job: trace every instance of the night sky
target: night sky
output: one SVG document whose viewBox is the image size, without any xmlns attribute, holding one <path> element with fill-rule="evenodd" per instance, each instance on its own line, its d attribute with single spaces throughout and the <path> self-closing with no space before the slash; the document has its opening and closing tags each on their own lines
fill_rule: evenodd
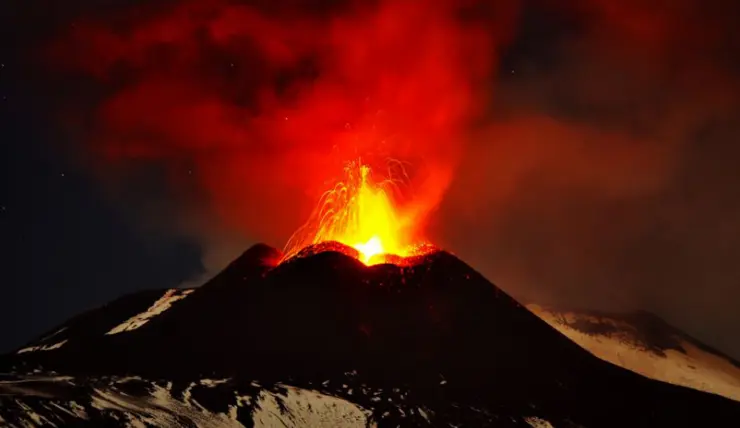
<svg viewBox="0 0 740 428">
<path fill-rule="evenodd" d="M 740 8 L 734 1 L 585 0 L 475 1 L 459 16 L 389 1 L 358 10 L 343 2 L 241 2 L 162 1 L 153 6 L 141 1 L 3 2 L 0 6 L 0 172 L 0 241 L 2 245 L 0 299 L 0 350 L 10 350 L 79 312 L 138 289 L 198 285 L 258 240 L 280 248 L 309 212 L 323 183 L 347 157 L 373 150 L 406 159 L 419 168 L 412 171 L 428 213 L 425 233 L 434 243 L 449 249 L 520 300 L 592 308 L 649 310 L 740 359 L 740 168 L 740 39 L 735 30 Z"/>
</svg>

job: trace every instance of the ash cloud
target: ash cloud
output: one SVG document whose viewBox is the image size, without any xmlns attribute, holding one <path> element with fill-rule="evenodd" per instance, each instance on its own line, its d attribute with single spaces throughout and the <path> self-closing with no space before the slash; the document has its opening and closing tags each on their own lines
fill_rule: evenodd
<svg viewBox="0 0 740 428">
<path fill-rule="evenodd" d="M 730 2 L 666 1 L 550 0 L 466 2 L 442 2 L 438 8 L 391 0 L 368 2 L 289 2 L 278 8 L 267 2 L 164 2 L 154 6 L 124 6 L 108 12 L 84 13 L 47 49 L 46 58 L 62 73 L 92 79 L 90 100 L 71 100 L 76 115 L 64 117 L 84 142 L 92 166 L 127 207 L 144 207 L 129 177 L 143 167 L 158 169 L 168 190 L 160 203 L 138 215 L 153 227 L 197 235 L 205 249 L 207 266 L 217 270 L 251 242 L 263 241 L 279 247 L 307 217 L 327 180 L 337 176 L 343 162 L 357 155 L 400 158 L 421 166 L 415 180 L 425 210 L 432 213 L 427 231 L 431 239 L 454 252 L 521 300 L 570 306 L 640 308 L 651 310 L 715 345 L 740 357 L 737 335 L 740 268 L 735 266 L 740 247 L 737 158 L 740 150 L 734 142 L 740 134 L 738 38 L 733 29 L 739 6 Z"/>
<path fill-rule="evenodd" d="M 740 268 L 735 261 L 740 253 L 739 193 L 737 168 L 740 102 L 737 55 L 740 44 L 731 22 L 740 9 L 732 3 L 633 1 L 579 0 L 570 2 L 529 1 L 515 42 L 504 61 L 491 121 L 471 137 L 459 172 L 449 191 L 438 224 L 439 239 L 520 299 L 566 306 L 627 309 L 644 308 L 656 312 L 703 339 L 739 356 L 737 302 L 740 297 Z"/>
<path fill-rule="evenodd" d="M 481 6 L 470 2 L 445 1 L 430 9 L 417 1 L 339 2 L 332 6 L 302 2 L 288 3 L 278 8 L 268 3 L 193 0 L 150 6 L 121 7 L 101 13 L 84 15 L 47 48 L 46 59 L 63 73 L 91 78 L 98 94 L 94 102 L 76 108 L 86 121 L 84 143 L 91 165 L 117 194 L 132 186 L 130 175 L 143 167 L 159 169 L 172 192 L 167 196 L 180 214 L 161 219 L 161 212 L 140 215 L 183 233 L 195 233 L 203 243 L 212 268 L 220 269 L 234 254 L 222 261 L 223 250 L 259 240 L 280 247 L 307 217 L 329 181 L 341 175 L 344 163 L 361 157 L 366 163 L 381 164 L 389 157 L 414 164 L 412 182 L 416 192 L 412 208 L 424 214 L 439 204 L 461 154 L 460 138 L 468 122 L 481 114 L 488 98 L 479 91 L 495 73 L 497 54 L 508 39 L 518 7 L 512 2 Z"/>
</svg>

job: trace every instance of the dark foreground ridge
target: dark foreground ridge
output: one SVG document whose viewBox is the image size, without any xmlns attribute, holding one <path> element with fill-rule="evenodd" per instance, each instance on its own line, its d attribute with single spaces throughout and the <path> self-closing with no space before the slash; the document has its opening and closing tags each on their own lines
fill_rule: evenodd
<svg viewBox="0 0 740 428">
<path fill-rule="evenodd" d="M 402 265 L 385 264 L 368 267 L 339 251 L 312 252 L 279 264 L 280 252 L 262 245 L 253 247 L 200 289 L 148 292 L 126 297 L 73 319 L 4 360 L 0 370 L 13 375 L 0 385 L 0 422 L 27 420 L 29 411 L 56 424 L 124 425 L 134 420 L 153 426 L 164 423 L 160 412 L 175 413 L 165 423 L 176 426 L 271 426 L 261 415 L 267 395 L 278 397 L 275 414 L 285 426 L 319 426 L 288 406 L 291 387 L 345 400 L 365 412 L 365 419 L 353 425 L 346 420 L 322 422 L 323 426 L 551 426 L 558 427 L 711 426 L 714 420 L 735 423 L 740 419 L 740 405 L 725 398 L 653 381 L 600 360 L 570 341 L 454 256 L 439 250 Z M 225 418 L 223 424 L 205 423 L 192 414 L 192 409 Z M 84 409 L 86 418 L 53 408 L 70 409 L 69 401 Z M 300 407 L 316 413 L 316 405 Z M 164 405 L 163 395 L 176 404 Z"/>
</svg>

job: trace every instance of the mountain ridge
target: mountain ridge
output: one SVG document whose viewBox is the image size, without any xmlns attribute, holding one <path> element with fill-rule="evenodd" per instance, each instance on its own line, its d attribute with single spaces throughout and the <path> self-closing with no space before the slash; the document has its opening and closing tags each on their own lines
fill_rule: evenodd
<svg viewBox="0 0 740 428">
<path fill-rule="evenodd" d="M 720 395 L 740 402 L 740 362 L 684 332 L 653 314 L 643 311 L 628 313 L 613 313 L 600 311 L 569 309 L 530 304 L 527 308 L 550 325 L 594 355 L 613 364 L 623 367 L 650 378 Z"/>
<path fill-rule="evenodd" d="M 663 426 L 713 418 L 740 418 L 740 406 L 724 398 L 656 382 L 598 359 L 554 329 L 454 255 L 439 251 L 419 256 L 412 263 L 366 266 L 341 251 L 322 251 L 275 264 L 281 252 L 262 245 L 247 250 L 219 274 L 198 289 L 166 292 L 141 313 L 120 321 L 132 328 L 112 328 L 106 316 L 107 335 L 84 334 L 76 341 L 69 328 L 51 339 L 65 343 L 54 350 L 17 353 L 6 362 L 24 377 L 36 370 L 104 383 L 103 390 L 119 398 L 116 383 L 99 379 L 139 377 L 146 386 L 141 396 L 148 404 L 132 413 L 144 412 L 158 393 L 178 409 L 187 398 L 177 391 L 207 379 L 232 379 L 218 399 L 211 399 L 222 414 L 235 395 L 256 380 L 262 385 L 287 385 L 351 400 L 370 413 L 372 422 L 384 426 L 406 420 L 393 405 L 359 397 L 357 390 L 406 391 L 405 397 L 428 410 L 433 425 L 475 420 L 476 409 L 483 410 L 484 420 L 511 420 L 508 426 L 523 426 L 527 417 L 540 417 L 557 426 L 613 426 L 636 425 Z M 324 381 L 349 387 L 321 390 Z"/>
</svg>

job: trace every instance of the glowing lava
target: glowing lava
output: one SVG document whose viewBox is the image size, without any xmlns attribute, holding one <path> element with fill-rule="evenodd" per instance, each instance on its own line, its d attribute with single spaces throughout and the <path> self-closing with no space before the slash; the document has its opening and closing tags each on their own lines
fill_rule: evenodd
<svg viewBox="0 0 740 428">
<path fill-rule="evenodd" d="M 384 251 L 382 243 L 378 237 L 373 237 L 367 242 L 363 244 L 357 244 L 353 247 L 358 250 L 361 256 L 362 261 L 367 264 L 374 256 L 379 255 L 384 253 Z"/>
<path fill-rule="evenodd" d="M 358 251 L 358 259 L 368 265 L 385 261 L 384 255 L 393 255 L 404 257 L 417 254 L 420 247 L 412 242 L 412 219 L 405 216 L 394 206 L 393 193 L 401 183 L 392 177 L 377 182 L 373 180 L 370 167 L 358 161 L 349 163 L 345 168 L 345 179 L 323 194 L 317 208 L 307 223 L 292 236 L 285 248 L 285 260 L 309 245 L 335 241 L 353 248 Z"/>
</svg>

